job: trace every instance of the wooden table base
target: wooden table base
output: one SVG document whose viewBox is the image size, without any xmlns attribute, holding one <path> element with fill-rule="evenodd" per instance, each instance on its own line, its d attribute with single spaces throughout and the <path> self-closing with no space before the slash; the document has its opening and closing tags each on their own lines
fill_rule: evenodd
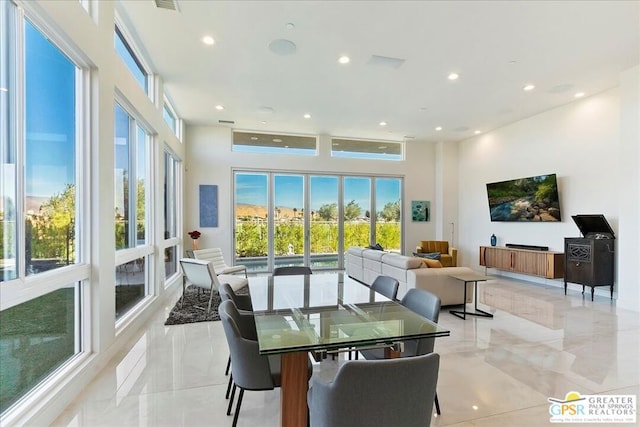
<svg viewBox="0 0 640 427">
<path fill-rule="evenodd" d="M 308 388 L 308 356 L 307 352 L 297 352 L 293 353 L 285 353 L 281 355 L 281 427 L 298 427 L 307 425 L 308 412 L 306 399 Z"/>
</svg>

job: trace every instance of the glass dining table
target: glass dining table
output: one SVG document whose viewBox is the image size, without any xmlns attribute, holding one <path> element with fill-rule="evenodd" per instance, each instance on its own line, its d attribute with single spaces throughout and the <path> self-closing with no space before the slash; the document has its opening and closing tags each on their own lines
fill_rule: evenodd
<svg viewBox="0 0 640 427">
<path fill-rule="evenodd" d="M 398 354 L 393 349 L 398 349 L 403 341 L 422 338 L 448 336 L 450 332 L 436 324 L 341 273 L 320 273 L 307 275 L 250 277 L 249 288 L 254 311 L 260 354 L 281 354 L 281 427 L 304 426 L 307 422 L 308 361 L 309 351 L 317 358 L 322 358 L 324 354 L 357 348 L 386 347 L 391 357 Z"/>
</svg>

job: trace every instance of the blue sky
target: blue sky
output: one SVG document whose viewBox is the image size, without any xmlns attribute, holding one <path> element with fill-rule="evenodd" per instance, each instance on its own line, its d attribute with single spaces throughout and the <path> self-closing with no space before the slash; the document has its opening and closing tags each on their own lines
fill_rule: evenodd
<svg viewBox="0 0 640 427">
<path fill-rule="evenodd" d="M 26 20 L 25 45 L 26 49 L 25 62 L 26 75 L 25 88 L 26 106 L 25 116 L 26 138 L 26 191 L 28 196 L 46 197 L 63 192 L 66 184 L 75 182 L 75 66 L 37 30 Z"/>
</svg>

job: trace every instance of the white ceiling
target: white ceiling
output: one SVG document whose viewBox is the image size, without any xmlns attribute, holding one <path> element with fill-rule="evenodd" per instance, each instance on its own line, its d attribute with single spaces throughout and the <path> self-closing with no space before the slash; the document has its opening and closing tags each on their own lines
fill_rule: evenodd
<svg viewBox="0 0 640 427">
<path fill-rule="evenodd" d="M 121 0 L 117 8 L 154 72 L 163 77 L 165 89 L 179 116 L 188 124 L 218 125 L 218 120 L 234 120 L 236 130 L 322 134 L 345 137 L 403 140 L 406 136 L 425 141 L 453 141 L 472 137 L 475 130 L 488 131 L 572 101 L 579 90 L 588 96 L 616 86 L 620 72 L 640 63 L 640 2 L 636 1 L 387 1 L 225 1 L 177 0 L 179 12 L 156 8 L 154 0 Z M 270 42 L 279 39 L 291 40 L 298 47 L 293 55 L 277 55 L 269 49 Z M 372 55 L 404 59 L 398 68 L 369 63 Z M 215 46 L 205 46 L 199 39 L 208 34 L 215 38 Z M 352 58 L 348 65 L 339 65 L 336 59 L 345 53 Z M 457 82 L 446 79 L 451 71 L 461 75 Z M 521 90 L 527 82 L 536 85 L 531 93 Z M 214 108 L 217 104 L 225 105 L 222 112 Z"/>
</svg>

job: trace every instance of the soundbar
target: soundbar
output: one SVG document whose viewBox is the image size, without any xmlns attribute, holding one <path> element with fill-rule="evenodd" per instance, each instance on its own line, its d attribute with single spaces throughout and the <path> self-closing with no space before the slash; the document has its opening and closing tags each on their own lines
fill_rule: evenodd
<svg viewBox="0 0 640 427">
<path fill-rule="evenodd" d="M 508 243 L 504 245 L 509 248 L 522 249 L 534 250 L 541 251 L 547 251 L 549 250 L 548 246 L 525 245 L 523 244 L 512 244 Z"/>
</svg>

